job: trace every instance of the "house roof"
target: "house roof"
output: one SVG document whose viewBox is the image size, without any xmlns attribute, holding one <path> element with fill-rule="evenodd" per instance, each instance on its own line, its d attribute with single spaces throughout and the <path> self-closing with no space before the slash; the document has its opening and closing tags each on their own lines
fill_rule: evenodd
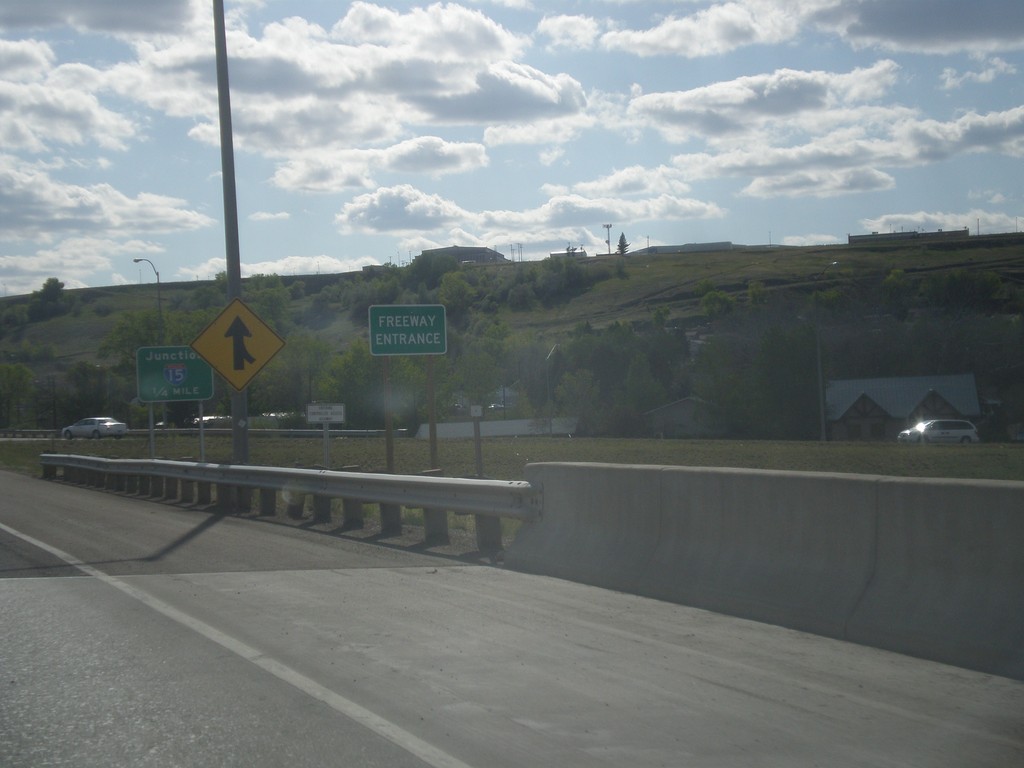
<svg viewBox="0 0 1024 768">
<path fill-rule="evenodd" d="M 955 375 L 843 380 L 829 381 L 826 393 L 826 402 L 830 418 L 841 418 L 863 394 L 893 417 L 908 418 L 932 390 L 943 398 L 963 416 L 977 416 L 981 414 L 974 374 Z"/>
</svg>

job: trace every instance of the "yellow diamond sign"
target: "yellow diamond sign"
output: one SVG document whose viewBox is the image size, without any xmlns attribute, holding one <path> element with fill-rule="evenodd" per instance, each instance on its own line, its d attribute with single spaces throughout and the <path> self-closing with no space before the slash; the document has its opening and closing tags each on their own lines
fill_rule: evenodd
<svg viewBox="0 0 1024 768">
<path fill-rule="evenodd" d="M 191 348 L 210 364 L 229 384 L 239 391 L 244 390 L 251 380 L 283 347 L 285 342 L 248 307 L 237 297 L 219 315 L 191 344 Z"/>
</svg>

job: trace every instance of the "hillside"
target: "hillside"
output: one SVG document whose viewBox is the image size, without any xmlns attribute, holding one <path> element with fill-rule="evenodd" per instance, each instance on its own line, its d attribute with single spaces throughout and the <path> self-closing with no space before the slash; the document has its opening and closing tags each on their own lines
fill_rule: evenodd
<svg viewBox="0 0 1024 768">
<path fill-rule="evenodd" d="M 858 290 L 881 283 L 893 268 L 917 276 L 961 269 L 996 272 L 1005 282 L 1024 286 L 1024 235 L 1001 235 L 944 243 L 905 245 L 792 247 L 738 247 L 734 250 L 654 255 L 634 254 L 591 257 L 581 264 L 586 271 L 614 272 L 620 276 L 599 281 L 582 294 L 552 306 L 536 306 L 527 311 L 500 310 L 498 316 L 514 331 L 554 339 L 585 321 L 598 328 L 615 322 L 647 322 L 656 308 L 667 310 L 669 324 L 683 327 L 703 320 L 699 287 L 709 281 L 714 287 L 743 301 L 751 282 L 761 282 L 769 292 L 787 290 L 810 291 L 829 286 L 852 287 Z M 0 351 L 4 360 L 17 359 L 24 348 L 52 347 L 56 369 L 78 361 L 101 364 L 97 349 L 122 312 L 155 308 L 156 284 L 144 284 L 65 290 L 75 309 L 71 313 L 20 326 L 5 322 Z M 315 299 L 323 289 L 342 281 L 367 279 L 360 272 L 341 275 L 280 276 L 285 287 L 301 281 L 305 293 L 288 307 L 293 325 L 344 346 L 353 336 L 366 331 L 343 312 L 308 322 Z M 210 280 L 161 284 L 162 307 L 166 313 L 188 304 L 191 293 L 214 286 Z M 499 274 L 536 267 L 536 261 L 517 264 L 466 266 L 466 270 Z M 30 296 L 0 297 L 0 319 L 12 308 L 29 304 Z M 835 260 L 840 264 L 821 274 Z"/>
<path fill-rule="evenodd" d="M 500 387 L 514 389 L 515 418 L 536 418 L 558 408 L 582 416 L 590 434 L 636 434 L 643 411 L 691 394 L 712 402 L 726 414 L 734 436 L 804 439 L 815 434 L 814 345 L 818 345 L 827 379 L 975 372 L 986 400 L 1003 405 L 1006 424 L 1024 420 L 1024 347 L 1019 319 L 1024 305 L 1024 234 L 941 240 L 795 248 L 743 247 L 702 252 L 647 253 L 486 265 L 427 260 L 342 275 L 257 276 L 244 280 L 243 299 L 291 343 L 249 389 L 260 412 L 300 412 L 306 402 L 321 399 L 347 402 L 351 424 L 377 426 L 380 422 L 379 376 L 360 355 L 344 361 L 366 336 L 366 308 L 373 304 L 443 303 L 448 308 L 449 351 L 439 374 L 443 403 L 489 402 Z M 63 290 L 57 275 L 32 295 L 0 298 L 0 364 L 20 367 L 21 389 L 0 381 L 0 424 L 58 424 L 96 410 L 135 420 L 143 417 L 127 405 L 135 393 L 133 350 L 143 345 L 188 343 L 226 303 L 224 281 L 162 283 L 158 316 L 156 284 Z M 400 421 L 413 426 L 423 417 L 422 372 L 414 364 L 399 365 L 395 379 L 409 391 Z M 709 339 L 720 340 L 714 357 L 694 354 Z"/>
</svg>

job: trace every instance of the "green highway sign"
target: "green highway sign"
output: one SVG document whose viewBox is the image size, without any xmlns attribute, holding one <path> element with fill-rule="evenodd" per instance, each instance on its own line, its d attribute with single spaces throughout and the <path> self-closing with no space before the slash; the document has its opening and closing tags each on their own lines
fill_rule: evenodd
<svg viewBox="0 0 1024 768">
<path fill-rule="evenodd" d="M 369 308 L 369 328 L 370 354 L 376 356 L 417 355 L 446 355 L 447 344 L 445 307 L 441 305 L 374 305 Z"/>
<path fill-rule="evenodd" d="M 204 401 L 213 397 L 213 368 L 189 346 L 139 347 L 136 353 L 138 397 L 141 402 Z"/>
</svg>

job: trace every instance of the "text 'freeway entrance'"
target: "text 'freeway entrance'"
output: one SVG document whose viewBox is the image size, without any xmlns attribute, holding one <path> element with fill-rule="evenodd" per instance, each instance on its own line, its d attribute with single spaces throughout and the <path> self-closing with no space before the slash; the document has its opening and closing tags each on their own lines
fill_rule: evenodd
<svg viewBox="0 0 1024 768">
<path fill-rule="evenodd" d="M 447 345 L 445 307 L 441 305 L 373 305 L 369 309 L 370 354 L 377 356 L 414 355 L 446 355 Z"/>
</svg>

